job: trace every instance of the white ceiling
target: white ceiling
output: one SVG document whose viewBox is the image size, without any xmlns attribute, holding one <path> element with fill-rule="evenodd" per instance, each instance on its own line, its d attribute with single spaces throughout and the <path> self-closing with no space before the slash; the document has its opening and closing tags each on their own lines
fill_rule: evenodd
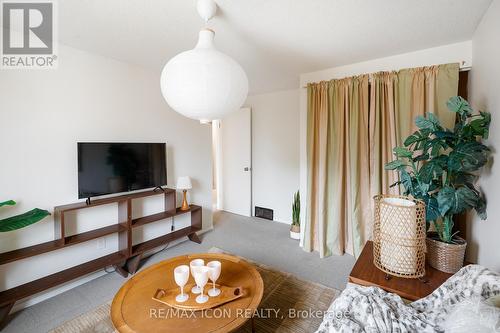
<svg viewBox="0 0 500 333">
<path fill-rule="evenodd" d="M 217 15 L 208 25 L 216 30 L 216 44 L 219 50 L 231 56 L 241 64 L 249 77 L 251 94 L 299 87 L 299 74 L 312 71 L 471 39 L 473 33 L 492 0 L 216 0 L 219 7 Z M 59 0 L 59 40 L 64 44 L 152 69 L 159 74 L 166 61 L 178 53 L 193 48 L 197 40 L 197 33 L 204 25 L 196 10 L 196 0 Z"/>
</svg>

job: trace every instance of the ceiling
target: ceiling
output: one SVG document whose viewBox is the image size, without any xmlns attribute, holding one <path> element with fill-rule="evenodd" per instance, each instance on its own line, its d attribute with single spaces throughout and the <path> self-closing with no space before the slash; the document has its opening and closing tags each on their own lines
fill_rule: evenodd
<svg viewBox="0 0 500 333">
<path fill-rule="evenodd" d="M 219 50 L 229 55 L 239 62 L 247 73 L 250 83 L 250 93 L 254 94 L 299 87 L 299 74 L 327 68 L 471 39 L 473 33 L 492 0 L 220 0 L 216 0 L 219 7 L 216 17 L 208 23 L 216 32 L 216 45 Z M 64 44 L 148 68 L 160 74 L 162 67 L 170 58 L 183 51 L 193 48 L 197 40 L 197 33 L 204 25 L 196 10 L 196 0 L 59 0 L 59 41 Z"/>
</svg>

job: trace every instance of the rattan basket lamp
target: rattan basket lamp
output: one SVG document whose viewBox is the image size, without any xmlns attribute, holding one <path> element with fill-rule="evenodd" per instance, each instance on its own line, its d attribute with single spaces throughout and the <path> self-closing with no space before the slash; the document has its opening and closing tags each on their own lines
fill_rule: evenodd
<svg viewBox="0 0 500 333">
<path fill-rule="evenodd" d="M 425 244 L 426 236 L 425 213 L 425 205 L 423 201 L 404 196 L 378 195 L 374 197 L 375 204 L 373 237 L 374 249 L 374 262 L 375 266 L 387 274 L 405 278 L 422 278 L 425 274 Z"/>
</svg>

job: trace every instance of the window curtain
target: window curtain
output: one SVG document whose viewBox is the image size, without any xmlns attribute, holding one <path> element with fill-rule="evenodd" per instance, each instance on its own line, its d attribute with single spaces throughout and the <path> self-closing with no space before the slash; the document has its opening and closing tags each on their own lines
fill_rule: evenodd
<svg viewBox="0 0 500 333">
<path fill-rule="evenodd" d="M 370 211 L 363 203 L 369 202 L 369 192 L 365 190 L 369 187 L 369 158 L 368 123 L 369 119 L 368 94 L 369 75 L 360 76 L 308 85 L 308 116 L 307 147 L 308 183 L 304 247 L 306 251 L 318 250 L 321 257 L 344 253 L 346 248 L 359 249 L 366 236 L 364 231 Z"/>
<path fill-rule="evenodd" d="M 424 116 L 426 111 L 435 113 L 445 127 L 453 128 L 455 123 L 455 113 L 447 111 L 446 103 L 449 98 L 458 94 L 459 63 L 449 64 L 401 70 L 397 72 L 380 72 L 371 75 L 370 104 L 370 166 L 371 170 L 370 187 L 371 196 L 382 193 L 399 194 L 399 188 L 389 186 L 399 179 L 396 171 L 384 171 L 384 165 L 393 160 L 392 149 L 396 146 L 401 146 L 406 138 L 417 129 L 414 121 L 417 116 Z"/>
<path fill-rule="evenodd" d="M 404 139 L 415 130 L 414 118 L 428 111 L 436 113 L 445 127 L 453 127 L 455 121 L 454 114 L 446 110 L 446 101 L 458 93 L 458 64 L 443 65 L 402 70 L 397 72 L 383 72 L 312 84 L 308 84 L 307 141 L 307 190 L 306 219 L 304 227 L 304 251 L 318 251 L 321 257 L 345 252 L 358 256 L 366 240 L 371 237 L 373 195 L 381 193 L 398 193 L 398 188 L 389 188 L 397 179 L 397 174 L 384 171 L 384 164 L 392 160 L 392 148 L 403 143 Z"/>
</svg>

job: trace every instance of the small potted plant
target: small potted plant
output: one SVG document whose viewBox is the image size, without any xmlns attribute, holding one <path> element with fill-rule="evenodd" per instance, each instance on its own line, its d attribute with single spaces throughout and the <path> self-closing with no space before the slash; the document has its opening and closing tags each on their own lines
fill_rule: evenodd
<svg viewBox="0 0 500 333">
<path fill-rule="evenodd" d="M 290 237 L 293 239 L 300 239 L 300 195 L 298 190 L 294 195 L 293 199 L 292 208 L 292 222 L 290 230 Z"/>
<path fill-rule="evenodd" d="M 425 202 L 427 229 L 434 229 L 427 237 L 427 260 L 432 267 L 445 272 L 454 273 L 462 267 L 465 253 L 466 241 L 453 232 L 454 216 L 474 209 L 482 220 L 486 219 L 486 201 L 480 190 L 475 184 L 481 168 L 489 161 L 490 149 L 481 142 L 488 137 L 491 115 L 486 112 L 475 113 L 466 100 L 460 97 L 453 97 L 447 103 L 449 111 L 457 113 L 457 121 L 453 130 L 442 127 L 436 116 L 431 113 L 416 118 L 417 130 L 404 141 L 404 147 L 395 147 L 394 152 L 396 159 L 385 166 L 386 170 L 398 170 L 400 180 L 392 186 L 402 185 L 405 195 L 410 195 Z"/>
</svg>

